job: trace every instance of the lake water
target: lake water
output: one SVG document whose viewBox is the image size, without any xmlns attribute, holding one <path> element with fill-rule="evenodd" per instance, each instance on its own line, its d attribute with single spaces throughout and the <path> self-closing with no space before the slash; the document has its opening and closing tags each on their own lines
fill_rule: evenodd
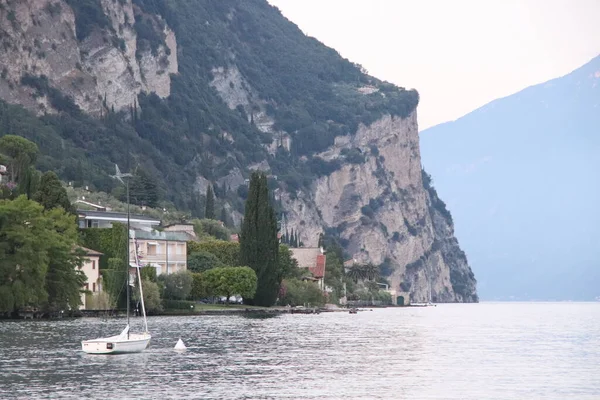
<svg viewBox="0 0 600 400">
<path fill-rule="evenodd" d="M 252 319 L 236 316 L 157 317 L 148 319 L 153 338 L 149 348 L 141 354 L 104 356 L 87 355 L 80 351 L 80 340 L 120 333 L 125 320 L 82 319 L 63 321 L 0 322 L 0 399 L 69 398 L 124 399 L 462 399 L 600 399 L 600 303 L 483 303 L 477 304 L 439 305 L 431 308 L 379 309 L 352 314 L 345 313 L 325 313 L 318 315 L 285 315 L 267 319 Z M 180 336 L 189 348 L 185 353 L 176 353 L 172 348 Z M 141 325 L 141 319 L 136 318 L 134 325 Z"/>
</svg>

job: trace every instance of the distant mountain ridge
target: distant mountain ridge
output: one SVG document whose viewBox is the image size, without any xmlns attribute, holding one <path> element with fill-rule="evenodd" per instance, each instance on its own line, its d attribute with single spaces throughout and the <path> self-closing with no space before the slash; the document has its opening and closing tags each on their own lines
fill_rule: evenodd
<svg viewBox="0 0 600 400">
<path fill-rule="evenodd" d="M 513 95 L 493 101 L 455 121 L 439 125 L 420 133 L 421 152 L 424 166 L 431 174 L 438 192 L 453 213 L 457 236 L 466 252 L 477 276 L 482 299 L 592 300 L 600 294 L 600 214 L 598 207 L 600 196 L 600 55 L 568 75 L 529 87 Z"/>
</svg>

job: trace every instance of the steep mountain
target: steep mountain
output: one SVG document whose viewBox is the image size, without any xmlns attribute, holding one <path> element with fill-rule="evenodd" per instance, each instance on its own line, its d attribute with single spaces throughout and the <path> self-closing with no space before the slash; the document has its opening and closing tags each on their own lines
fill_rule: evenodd
<svg viewBox="0 0 600 400">
<path fill-rule="evenodd" d="M 457 235 L 468 254 L 477 276 L 482 297 L 486 299 L 524 299 L 591 300 L 600 294 L 600 251 L 597 244 L 600 231 L 600 183 L 598 174 L 600 170 L 600 56 L 566 76 L 533 86 L 513 95 L 494 101 L 455 121 L 440 125 L 421 132 L 420 139 L 424 165 L 431 173 L 441 196 L 446 199 L 457 223 Z"/>
<path fill-rule="evenodd" d="M 474 276 L 453 234 L 453 220 L 421 168 L 416 117 L 417 91 L 400 88 L 367 75 L 361 66 L 341 58 L 337 52 L 310 38 L 263 0 L 29 0 L 17 1 L 0 0 L 0 97 L 5 101 L 0 108 L 0 133 L 16 133 L 37 141 L 43 153 L 37 168 L 57 170 L 63 179 L 110 193 L 115 187 L 108 175 L 116 162 L 125 170 L 143 168 L 145 181 L 153 179 L 162 196 L 162 202 L 200 215 L 202 198 L 209 184 L 213 184 L 218 205 L 239 225 L 247 189 L 246 180 L 253 169 L 267 171 L 283 228 L 295 229 L 305 246 L 316 246 L 320 232 L 335 236 L 353 258 L 378 263 L 396 291 L 409 292 L 413 301 L 449 301 L 477 301 Z"/>
</svg>

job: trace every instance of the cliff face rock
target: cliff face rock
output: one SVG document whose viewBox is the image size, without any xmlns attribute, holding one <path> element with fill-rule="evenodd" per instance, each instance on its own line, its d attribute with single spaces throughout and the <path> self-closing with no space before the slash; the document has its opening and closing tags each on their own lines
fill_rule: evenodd
<svg viewBox="0 0 600 400">
<path fill-rule="evenodd" d="M 437 195 L 433 189 L 427 189 L 422 177 L 416 117 L 414 113 L 405 119 L 387 115 L 369 126 L 361 125 L 355 134 L 336 138 L 334 146 L 319 155 L 324 161 L 343 160 L 341 168 L 316 180 L 310 193 L 282 194 L 281 199 L 287 214 L 287 224 L 300 233 L 300 240 L 308 246 L 315 246 L 320 232 L 325 228 L 336 232 L 353 258 L 360 262 L 385 263 L 392 267 L 390 278 L 392 288 L 400 292 L 409 292 L 413 302 L 435 301 L 442 302 L 470 302 L 477 301 L 474 277 L 465 257 L 453 235 L 452 221 L 435 207 Z"/>
<path fill-rule="evenodd" d="M 108 22 L 108 26 L 92 28 L 86 38 L 78 37 L 76 13 L 64 0 L 25 0 L 17 2 L 2 1 L 0 11 L 0 31 L 2 42 L 0 49 L 0 97 L 8 102 L 20 104 L 38 113 L 54 112 L 55 108 L 44 90 L 23 80 L 24 75 L 36 78 L 43 76 L 47 77 L 47 85 L 70 97 L 84 111 L 97 115 L 108 109 L 120 110 L 133 105 L 138 94 L 154 92 L 161 97 L 167 97 L 170 93 L 170 74 L 177 73 L 177 45 L 175 35 L 158 16 L 144 16 L 140 10 L 135 10 L 131 0 L 118 1 L 102 0 L 100 4 Z M 163 29 L 164 42 L 155 49 L 139 48 L 139 39 L 133 24 L 139 17 L 157 20 L 156 29 Z"/>
</svg>

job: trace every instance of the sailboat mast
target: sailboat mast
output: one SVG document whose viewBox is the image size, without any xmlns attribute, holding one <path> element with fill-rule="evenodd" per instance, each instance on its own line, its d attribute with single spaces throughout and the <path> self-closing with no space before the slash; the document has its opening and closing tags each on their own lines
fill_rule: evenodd
<svg viewBox="0 0 600 400">
<path fill-rule="evenodd" d="M 142 280 L 140 272 L 140 268 L 139 255 L 137 251 L 137 240 L 135 240 L 134 247 L 136 268 L 137 270 L 137 275 L 139 286 L 140 295 L 142 311 L 144 320 L 145 331 L 147 334 L 148 330 L 145 306 L 143 293 Z"/>
<path fill-rule="evenodd" d="M 129 239 L 130 231 L 130 215 L 129 192 L 129 180 L 127 180 L 126 185 L 127 209 L 127 256 L 126 263 L 127 267 L 126 268 L 127 284 L 126 288 L 127 296 L 127 324 L 129 327 L 130 321 L 130 284 L 129 280 L 130 278 L 129 269 L 130 247 L 130 237 Z M 129 339 L 129 329 L 127 334 Z"/>
</svg>

